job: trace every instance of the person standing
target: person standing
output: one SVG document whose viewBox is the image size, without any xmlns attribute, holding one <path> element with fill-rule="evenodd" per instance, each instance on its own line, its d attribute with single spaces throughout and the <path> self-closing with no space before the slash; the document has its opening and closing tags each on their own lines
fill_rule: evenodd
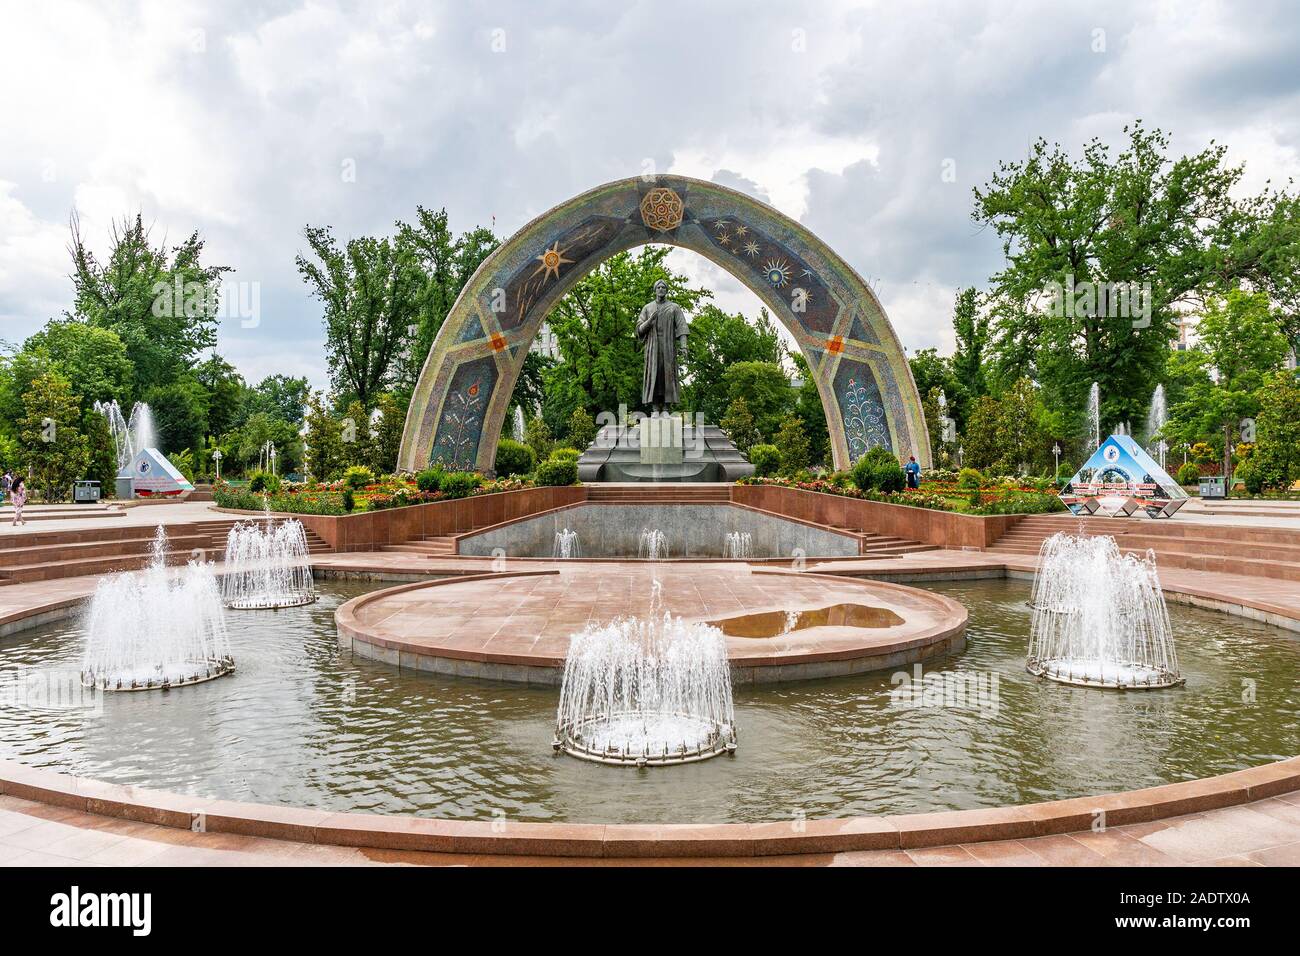
<svg viewBox="0 0 1300 956">
<path fill-rule="evenodd" d="M 14 515 L 13 526 L 27 523 L 22 516 L 27 497 L 27 490 L 24 478 L 20 476 L 13 480 L 11 491 L 12 502 L 14 509 Z"/>
<path fill-rule="evenodd" d="M 13 476 L 10 468 L 5 468 L 3 475 L 0 475 L 0 506 L 3 506 L 5 498 L 9 495 L 13 482 Z"/>
<path fill-rule="evenodd" d="M 911 489 L 919 489 L 921 468 L 915 457 L 916 456 L 909 456 L 909 460 L 904 469 L 906 473 L 907 487 Z"/>
</svg>

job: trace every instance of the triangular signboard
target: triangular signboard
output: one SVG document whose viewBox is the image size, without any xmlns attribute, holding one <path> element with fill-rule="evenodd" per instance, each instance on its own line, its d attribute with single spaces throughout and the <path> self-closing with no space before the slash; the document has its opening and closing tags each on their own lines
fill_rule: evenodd
<svg viewBox="0 0 1300 956">
<path fill-rule="evenodd" d="M 194 490 L 192 485 L 157 448 L 144 448 L 136 453 L 130 468 L 130 474 L 133 480 L 133 488 L 136 495 L 146 497 L 179 495 L 181 492 Z"/>
<path fill-rule="evenodd" d="M 1186 499 L 1186 492 L 1130 435 L 1109 435 L 1063 489 L 1060 496 L 1074 514 L 1096 512 L 1099 504 L 1137 499 L 1141 507 L 1151 513 L 1158 510 L 1171 515 L 1178 507 L 1168 508 L 1169 503 Z"/>
</svg>

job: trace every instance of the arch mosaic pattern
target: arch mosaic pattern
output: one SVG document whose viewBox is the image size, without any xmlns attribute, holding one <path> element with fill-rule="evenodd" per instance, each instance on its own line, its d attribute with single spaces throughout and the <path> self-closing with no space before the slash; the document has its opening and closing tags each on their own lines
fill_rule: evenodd
<svg viewBox="0 0 1300 956">
<path fill-rule="evenodd" d="M 846 468 L 870 447 L 881 444 L 905 460 L 910 454 L 928 466 L 931 452 L 920 400 L 899 341 L 875 295 L 851 267 L 798 223 L 753 198 L 716 184 L 675 175 L 626 179 L 603 185 L 553 208 L 521 229 L 483 262 L 455 302 L 430 351 L 415 390 L 406 422 L 398 467 L 415 472 L 436 461 L 454 469 L 491 469 L 510 396 L 528 350 L 547 313 L 577 281 L 615 253 L 649 243 L 673 244 L 695 251 L 727 270 L 753 291 L 792 335 L 809 364 L 825 408 L 835 468 Z"/>
</svg>

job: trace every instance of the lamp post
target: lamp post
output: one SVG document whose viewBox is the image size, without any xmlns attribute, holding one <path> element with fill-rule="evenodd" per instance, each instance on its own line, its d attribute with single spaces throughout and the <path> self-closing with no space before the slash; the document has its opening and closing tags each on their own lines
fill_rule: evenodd
<svg viewBox="0 0 1300 956">
<path fill-rule="evenodd" d="M 1059 475 L 1059 470 L 1061 449 L 1059 442 L 1055 443 L 1052 450 L 1054 455 L 1055 460 L 1054 481 Z"/>
<path fill-rule="evenodd" d="M 220 464 L 223 456 L 219 448 L 215 448 L 211 456 L 215 464 L 216 480 L 219 483 L 221 479 Z"/>
<path fill-rule="evenodd" d="M 1160 464 L 1162 470 L 1166 469 L 1166 454 L 1168 447 L 1166 443 L 1162 440 L 1159 444 Z"/>
</svg>

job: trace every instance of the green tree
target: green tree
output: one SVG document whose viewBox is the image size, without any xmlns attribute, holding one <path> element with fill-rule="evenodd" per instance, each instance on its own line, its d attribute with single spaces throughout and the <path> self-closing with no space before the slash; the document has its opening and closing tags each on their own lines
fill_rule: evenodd
<svg viewBox="0 0 1300 956">
<path fill-rule="evenodd" d="M 999 430 L 1001 415 L 1001 405 L 992 395 L 984 395 L 977 399 L 967 420 L 962 443 L 963 453 L 962 464 L 967 467 L 982 470 L 993 467 L 1003 455 L 999 442 Z"/>
<path fill-rule="evenodd" d="M 279 420 L 298 426 L 304 419 L 307 401 L 311 393 L 310 385 L 305 377 L 293 377 L 277 374 L 265 378 L 246 393 L 245 415 L 263 412 Z"/>
<path fill-rule="evenodd" d="M 784 420 L 773 442 L 779 453 L 782 473 L 791 476 L 808 468 L 810 461 L 810 452 L 809 443 L 801 422 L 797 417 L 791 415 Z"/>
<path fill-rule="evenodd" d="M 139 214 L 113 225 L 108 259 L 102 264 L 84 242 L 75 214 L 71 222 L 75 318 L 118 335 L 135 372 L 134 395 L 141 395 L 151 388 L 169 383 L 194 365 L 199 354 L 214 346 L 220 307 L 219 287 L 223 273 L 231 271 L 229 267 L 201 265 L 204 243 L 197 232 L 170 250 L 153 244 Z"/>
<path fill-rule="evenodd" d="M 546 320 L 556 338 L 561 360 L 544 373 L 546 399 L 542 410 L 552 432 L 562 432 L 575 407 L 594 413 L 616 412 L 621 404 L 633 409 L 641 406 L 643 359 L 635 334 L 635 322 L 643 306 L 654 298 L 654 281 L 664 279 L 669 286 L 668 296 L 690 314 L 711 292 L 689 287 L 686 277 L 675 273 L 663 262 L 670 250 L 661 246 L 645 246 L 635 255 L 625 252 L 611 257 L 577 283 L 557 304 Z"/>
<path fill-rule="evenodd" d="M 208 430 L 208 410 L 209 392 L 193 375 L 186 374 L 167 384 L 154 386 L 142 396 L 152 410 L 160 450 L 171 453 L 200 447 Z"/>
<path fill-rule="evenodd" d="M 351 239 L 340 249 L 328 227 L 307 227 L 303 232 L 313 258 L 297 255 L 296 264 L 312 295 L 322 303 L 331 384 L 337 394 L 371 408 L 380 393 L 390 389 L 401 376 L 400 357 L 408 345 L 419 311 L 425 281 L 414 252 L 400 230 L 397 239 L 362 237 Z"/>
<path fill-rule="evenodd" d="M 114 497 L 115 491 L 117 468 L 116 448 L 105 417 L 91 408 L 82 412 L 81 429 L 87 441 L 87 459 L 83 478 L 100 482 L 101 497 L 106 498 Z"/>
<path fill-rule="evenodd" d="M 262 453 L 268 441 L 275 447 L 277 456 L 277 470 L 281 475 L 297 472 L 304 462 L 303 442 L 296 425 L 291 424 L 265 412 L 257 412 L 249 416 L 239 430 L 223 437 L 223 455 L 228 456 L 223 466 L 223 474 L 233 474 L 236 464 L 247 473 L 256 469 L 262 459 Z"/>
<path fill-rule="evenodd" d="M 1256 415 L 1260 406 L 1259 393 L 1270 373 L 1280 369 L 1287 353 L 1288 344 L 1271 309 L 1267 293 L 1250 293 L 1237 289 L 1228 293 L 1225 299 L 1213 299 L 1196 325 L 1200 346 L 1215 372 L 1215 380 L 1203 379 L 1189 390 L 1187 400 L 1174 408 L 1171 421 L 1164 430 L 1180 442 L 1195 441 L 1199 435 L 1216 431 L 1223 437 L 1223 476 L 1231 482 L 1231 451 L 1235 434 L 1242 420 Z"/>
<path fill-rule="evenodd" d="M 761 437 L 755 425 L 753 416 L 744 397 L 738 395 L 730 404 L 718 425 L 741 453 L 748 456 L 752 448 L 761 441 Z"/>
<path fill-rule="evenodd" d="M 87 439 L 79 430 L 81 415 L 80 396 L 74 394 L 67 380 L 57 373 L 51 372 L 36 378 L 24 396 L 24 413 L 18 424 L 18 438 L 21 454 L 30 472 L 33 490 L 47 502 L 64 501 L 70 494 L 74 481 L 83 477 L 90 458 Z"/>
<path fill-rule="evenodd" d="M 392 474 L 396 469 L 405 422 L 406 410 L 393 394 L 386 394 L 380 396 L 377 406 L 378 418 L 374 425 L 374 439 L 372 465 L 377 474 L 384 475 Z"/>
<path fill-rule="evenodd" d="M 416 298 L 416 310 L 411 337 L 396 378 L 401 403 L 407 401 L 438 332 L 465 284 L 485 258 L 499 246 L 499 240 L 490 230 L 480 227 L 455 238 L 449 228 L 446 210 L 432 211 L 418 205 L 415 225 L 397 224 L 399 241 L 411 251 L 422 276 Z"/>
<path fill-rule="evenodd" d="M 990 301 L 994 325 L 992 350 L 1002 382 L 1028 375 L 1040 383 L 1050 406 L 1070 410 L 1081 419 L 1090 382 L 1101 384 L 1103 423 L 1139 420 L 1165 364 L 1177 307 L 1198 304 L 1208 295 L 1245 279 L 1294 303 L 1300 226 L 1285 221 L 1295 213 L 1295 197 L 1276 193 L 1239 201 L 1232 195 L 1244 171 L 1225 162 L 1225 147 L 1216 144 L 1194 155 L 1169 160 L 1167 135 L 1138 123 L 1126 129 L 1128 144 L 1116 157 L 1096 138 L 1086 145 L 1079 160 L 1039 139 L 1024 162 L 1004 163 L 986 186 L 975 190 L 975 221 L 994 228 L 1003 241 L 1006 266 L 991 279 Z M 1264 252 L 1262 237 L 1274 241 L 1273 255 Z M 1123 299 L 1131 284 L 1138 295 Z"/>
<path fill-rule="evenodd" d="M 957 346 L 950 361 L 953 375 L 957 386 L 955 392 L 948 396 L 951 410 L 950 414 L 961 428 L 972 402 L 989 391 L 985 363 L 990 334 L 989 318 L 980 308 L 976 290 L 972 287 L 959 290 L 954 307 L 953 326 Z"/>
<path fill-rule="evenodd" d="M 567 440 L 568 446 L 583 452 L 595 439 L 597 430 L 594 418 L 582 408 L 575 408 L 568 424 L 568 431 Z"/>
<path fill-rule="evenodd" d="M 785 372 L 780 365 L 768 362 L 740 362 L 729 367 L 722 376 L 721 387 L 729 403 L 743 397 L 751 412 L 756 426 L 763 439 L 768 440 L 780 429 L 784 420 L 791 412 L 795 396 Z"/>
<path fill-rule="evenodd" d="M 525 427 L 525 443 L 533 452 L 537 462 L 544 462 L 549 456 L 554 446 L 552 435 L 549 427 L 543 418 L 539 416 L 529 420 Z"/>
<path fill-rule="evenodd" d="M 316 393 L 310 396 L 307 403 L 306 426 L 306 466 L 312 478 L 319 481 L 331 481 L 345 469 L 345 453 L 342 438 L 342 423 L 324 405 L 320 394 Z"/>
<path fill-rule="evenodd" d="M 829 463 L 831 457 L 829 435 L 825 412 L 816 381 L 803 355 L 795 351 L 790 354 L 799 383 L 796 392 L 794 413 L 801 423 L 809 442 L 811 461 L 815 464 Z"/>
<path fill-rule="evenodd" d="M 87 409 L 96 401 L 116 400 L 126 403 L 131 393 L 134 369 L 121 339 L 114 331 L 93 326 L 84 321 L 66 317 L 49 321 L 44 328 L 30 337 L 24 344 L 23 351 L 41 355 L 71 383 L 75 383 L 83 404 Z"/>
<path fill-rule="evenodd" d="M 687 410 L 703 414 L 707 422 L 717 422 L 728 406 L 728 397 L 717 388 L 726 370 L 736 363 L 758 361 L 777 365 L 781 362 L 783 350 L 778 332 L 766 309 L 762 309 L 756 322 L 751 323 L 741 314 L 728 314 L 711 304 L 705 304 L 690 320 L 685 365 L 687 382 L 683 392 L 683 402 Z"/>
<path fill-rule="evenodd" d="M 208 359 L 198 364 L 194 370 L 194 377 L 207 392 L 207 431 L 218 434 L 222 434 L 239 426 L 248 414 L 246 409 L 250 392 L 243 378 L 230 363 L 214 352 Z"/>
<path fill-rule="evenodd" d="M 1265 483 L 1277 487 L 1286 487 L 1300 478 L 1300 382 L 1293 371 L 1282 371 L 1270 376 L 1258 393 L 1259 410 L 1256 422 L 1257 443 L 1251 459 Z"/>
</svg>

